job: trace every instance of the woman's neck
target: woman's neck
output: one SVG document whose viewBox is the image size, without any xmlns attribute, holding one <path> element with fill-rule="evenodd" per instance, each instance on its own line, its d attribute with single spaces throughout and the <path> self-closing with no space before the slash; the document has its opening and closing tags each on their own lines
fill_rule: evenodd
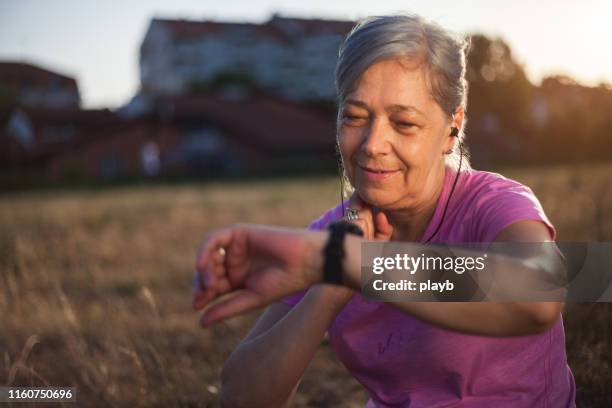
<svg viewBox="0 0 612 408">
<path fill-rule="evenodd" d="M 443 189 L 445 174 L 445 168 L 439 172 L 430 189 L 427 195 L 414 206 L 385 211 L 388 221 L 393 227 L 394 231 L 391 240 L 394 241 L 419 241 L 423 235 L 436 210 L 438 200 Z"/>
</svg>

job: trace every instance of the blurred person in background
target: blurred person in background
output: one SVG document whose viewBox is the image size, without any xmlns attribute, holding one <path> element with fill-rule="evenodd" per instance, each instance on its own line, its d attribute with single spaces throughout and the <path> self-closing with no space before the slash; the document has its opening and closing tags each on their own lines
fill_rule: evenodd
<svg viewBox="0 0 612 408">
<path fill-rule="evenodd" d="M 463 147 L 467 102 L 466 62 L 467 42 L 434 23 L 410 14 L 366 18 L 356 25 L 342 44 L 335 73 L 338 102 L 337 139 L 346 179 L 353 189 L 351 197 L 313 222 L 308 231 L 251 225 L 238 225 L 213 232 L 204 243 L 198 257 L 193 306 L 198 310 L 223 297 L 202 315 L 204 327 L 251 309 L 268 305 L 254 327 L 227 360 L 223 370 L 222 402 L 228 407 L 283 406 L 291 401 L 301 378 L 326 333 L 335 352 L 348 370 L 371 393 L 367 407 L 575 407 L 575 384 L 566 360 L 561 302 L 373 302 L 360 295 L 360 243 L 364 240 L 399 241 L 413 243 L 416 252 L 429 243 L 502 242 L 554 242 L 556 232 L 530 188 L 497 174 L 471 169 Z M 329 266 L 337 265 L 335 276 Z"/>
</svg>

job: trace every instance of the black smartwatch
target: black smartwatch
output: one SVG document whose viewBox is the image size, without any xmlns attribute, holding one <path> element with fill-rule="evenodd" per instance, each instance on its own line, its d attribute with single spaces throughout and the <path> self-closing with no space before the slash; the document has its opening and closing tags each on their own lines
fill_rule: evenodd
<svg viewBox="0 0 612 408">
<path fill-rule="evenodd" d="M 343 261 L 345 256 L 344 247 L 345 234 L 348 233 L 363 237 L 364 233 L 362 229 L 356 225 L 343 220 L 330 223 L 327 228 L 330 232 L 329 238 L 323 250 L 324 259 L 323 276 L 323 282 L 331 284 L 343 285 Z"/>
</svg>

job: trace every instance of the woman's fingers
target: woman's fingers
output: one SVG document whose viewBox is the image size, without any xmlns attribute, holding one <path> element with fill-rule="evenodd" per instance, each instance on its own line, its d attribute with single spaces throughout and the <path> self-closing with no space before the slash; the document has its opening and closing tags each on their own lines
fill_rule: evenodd
<svg viewBox="0 0 612 408">
<path fill-rule="evenodd" d="M 218 273 L 214 286 L 210 287 L 203 287 L 201 286 L 195 291 L 192 304 L 194 310 L 200 310 L 216 298 L 230 292 L 235 289 L 231 285 L 227 276 L 222 276 Z"/>
<path fill-rule="evenodd" d="M 361 218 L 357 219 L 356 219 L 349 221 L 351 223 L 358 226 L 364 233 L 364 238 L 367 239 L 371 239 L 370 223 L 369 223 L 365 220 Z"/>
<path fill-rule="evenodd" d="M 235 228 L 227 228 L 216 231 L 206 238 L 196 260 L 196 270 L 203 270 L 215 252 L 221 255 L 223 251 L 218 251 L 222 248 L 229 246 L 233 239 L 235 232 Z"/>
<path fill-rule="evenodd" d="M 215 232 L 206 239 L 203 244 L 196 259 L 196 269 L 194 281 L 194 290 L 192 303 L 192 307 L 196 310 L 201 309 L 221 294 L 226 293 L 228 285 L 227 279 L 222 279 L 226 273 L 225 267 L 226 253 L 225 247 L 229 246 L 233 239 L 234 231 L 230 228 L 226 228 Z"/>
<path fill-rule="evenodd" d="M 233 239 L 235 232 L 234 228 L 227 228 L 216 231 L 206 239 L 196 259 L 196 269 L 201 275 L 201 284 L 205 287 L 214 287 L 219 276 L 223 276 L 223 267 L 225 260 L 225 248 L 230 245 Z"/>
<path fill-rule="evenodd" d="M 363 201 L 359 195 L 355 192 L 349 199 L 349 206 L 359 211 L 359 219 L 350 221 L 359 226 L 364 232 L 365 239 L 384 240 L 390 240 L 393 232 L 393 228 L 390 224 L 385 214 Z"/>
<path fill-rule="evenodd" d="M 219 302 L 209 308 L 202 316 L 200 320 L 202 326 L 206 327 L 214 324 L 218 322 L 245 312 L 245 311 L 259 307 L 263 305 L 260 296 L 253 292 L 245 290 L 241 290 L 220 300 Z"/>
<path fill-rule="evenodd" d="M 217 295 L 214 290 L 205 290 L 199 289 L 195 291 L 193 298 L 192 306 L 194 310 L 200 310 L 212 301 Z"/>
<path fill-rule="evenodd" d="M 217 298 L 232 291 L 233 290 L 230 285 L 228 279 L 221 279 L 216 289 L 212 289 L 200 290 L 195 293 L 193 299 L 192 304 L 193 310 L 200 310 Z"/>
<path fill-rule="evenodd" d="M 375 234 L 374 239 L 379 240 L 390 240 L 393 232 L 393 228 L 389 222 L 385 214 L 381 211 L 377 211 L 373 216 L 374 220 L 374 228 Z"/>
</svg>

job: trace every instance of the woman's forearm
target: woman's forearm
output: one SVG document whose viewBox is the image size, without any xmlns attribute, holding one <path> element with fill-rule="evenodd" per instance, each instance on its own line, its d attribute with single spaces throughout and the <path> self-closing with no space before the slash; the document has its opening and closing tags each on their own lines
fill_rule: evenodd
<svg viewBox="0 0 612 408">
<path fill-rule="evenodd" d="M 222 376 L 224 405 L 229 407 L 256 406 L 274 407 L 284 405 L 312 359 L 326 331 L 345 303 L 336 303 L 326 287 L 309 290 L 300 303 L 295 306 L 272 327 L 266 332 L 240 345 L 229 357 L 224 367 Z"/>
<path fill-rule="evenodd" d="M 494 336 L 514 336 L 535 334 L 543 331 L 551 327 L 558 317 L 561 310 L 561 304 L 557 302 L 425 302 L 395 302 L 394 306 L 416 318 L 436 325 L 445 329 L 471 334 Z"/>
<path fill-rule="evenodd" d="M 562 303 L 558 302 L 406 302 L 393 302 L 392 305 L 416 318 L 445 329 L 458 331 L 468 334 L 472 334 L 496 336 L 508 336 L 533 334 L 541 332 L 552 326 L 556 321 L 562 308 Z M 353 236 L 348 236 L 345 241 L 344 280 L 345 285 L 357 291 L 361 291 L 361 239 Z M 495 258 L 493 254 L 489 258 L 500 263 L 507 262 L 505 266 L 509 271 L 521 267 L 523 273 L 529 273 L 528 266 L 520 265 L 507 258 Z M 420 251 L 420 244 L 414 244 L 415 253 Z M 322 265 L 322 261 L 314 261 L 313 265 Z"/>
</svg>

